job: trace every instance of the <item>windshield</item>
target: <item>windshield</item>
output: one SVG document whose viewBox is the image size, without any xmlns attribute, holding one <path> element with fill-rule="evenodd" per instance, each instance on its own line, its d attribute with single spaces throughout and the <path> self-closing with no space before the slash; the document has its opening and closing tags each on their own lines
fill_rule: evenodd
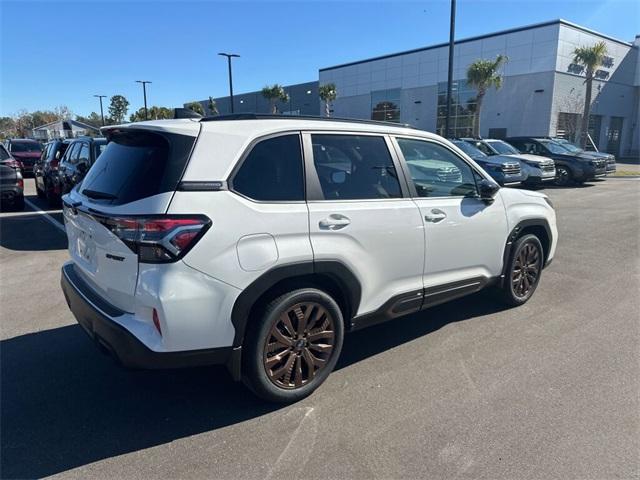
<svg viewBox="0 0 640 480">
<path fill-rule="evenodd" d="M 514 148 L 514 147 L 507 143 L 502 141 L 491 141 L 487 143 L 498 153 L 504 155 L 510 155 L 519 154 L 520 152 Z"/>
<path fill-rule="evenodd" d="M 571 152 L 575 153 L 579 153 L 583 151 L 582 149 L 574 145 L 567 140 L 565 139 L 556 139 L 555 142 Z"/>
<path fill-rule="evenodd" d="M 41 147 L 39 143 L 35 142 L 11 142 L 11 152 L 41 152 Z"/>
<path fill-rule="evenodd" d="M 465 141 L 461 141 L 453 141 L 454 145 L 455 145 L 472 158 L 486 157 L 487 155 L 477 148 Z"/>
<path fill-rule="evenodd" d="M 564 154 L 571 153 L 569 150 L 558 143 L 548 140 L 540 141 L 540 143 L 546 147 L 551 153 L 558 154 Z"/>
</svg>

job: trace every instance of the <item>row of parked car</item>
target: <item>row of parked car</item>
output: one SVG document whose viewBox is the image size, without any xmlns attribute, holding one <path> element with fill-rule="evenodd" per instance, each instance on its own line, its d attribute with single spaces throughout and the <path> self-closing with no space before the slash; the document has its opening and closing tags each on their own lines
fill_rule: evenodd
<svg viewBox="0 0 640 480">
<path fill-rule="evenodd" d="M 23 175 L 32 175 L 35 179 L 37 193 L 39 198 L 46 198 L 50 206 L 58 206 L 62 196 L 70 191 L 84 176 L 105 148 L 107 143 L 106 139 L 102 138 L 81 137 L 76 139 L 64 139 L 51 141 L 43 145 L 36 140 L 28 139 L 10 139 L 4 144 L 0 144 L 0 182 L 2 186 L 1 193 L 2 203 L 11 205 L 16 209 L 22 209 L 24 205 L 24 191 Z"/>
<path fill-rule="evenodd" d="M 566 139 L 546 137 L 509 137 L 505 140 L 467 138 L 453 139 L 452 142 L 479 164 L 502 186 L 516 186 L 535 187 L 550 183 L 562 186 L 578 184 L 614 173 L 616 169 L 616 160 L 612 154 L 582 150 Z M 0 171 L 3 203 L 11 203 L 16 209 L 22 209 L 24 204 L 22 175 L 32 174 L 35 180 L 38 197 L 45 198 L 51 206 L 58 206 L 62 196 L 70 191 L 84 176 L 108 144 L 105 138 L 81 137 L 83 138 L 50 141 L 43 146 L 37 141 L 29 139 L 9 139 L 4 146 L 0 144 Z"/>
<path fill-rule="evenodd" d="M 616 169 L 616 157 L 608 153 L 587 151 L 581 149 L 565 139 L 545 137 L 512 137 L 505 140 L 462 138 L 452 142 L 478 163 L 501 185 L 514 185 L 535 186 L 551 182 L 561 186 L 567 186 L 573 183 L 578 184 L 615 173 Z"/>
</svg>

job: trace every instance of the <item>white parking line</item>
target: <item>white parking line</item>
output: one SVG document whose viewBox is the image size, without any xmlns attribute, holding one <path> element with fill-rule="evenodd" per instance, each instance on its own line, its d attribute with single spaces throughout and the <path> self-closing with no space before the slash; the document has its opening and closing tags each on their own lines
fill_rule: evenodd
<svg viewBox="0 0 640 480">
<path fill-rule="evenodd" d="M 25 198 L 25 204 L 31 208 L 38 214 L 43 216 L 45 220 L 46 220 L 66 235 L 66 231 L 64 225 L 59 222 L 46 212 L 40 209 L 39 207 L 29 200 Z"/>
</svg>

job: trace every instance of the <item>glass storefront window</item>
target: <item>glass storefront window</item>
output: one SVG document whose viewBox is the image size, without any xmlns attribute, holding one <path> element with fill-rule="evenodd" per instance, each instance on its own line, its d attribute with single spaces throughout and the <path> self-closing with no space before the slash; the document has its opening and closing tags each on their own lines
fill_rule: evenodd
<svg viewBox="0 0 640 480">
<path fill-rule="evenodd" d="M 386 89 L 388 90 L 371 91 L 371 119 L 373 120 L 395 122 L 400 122 L 400 89 Z"/>
<path fill-rule="evenodd" d="M 453 81 L 452 88 L 452 99 L 450 128 L 452 136 L 458 138 L 472 136 L 474 116 L 476 105 L 476 90 L 472 87 L 468 86 L 466 80 Z M 440 82 L 438 85 L 437 128 L 437 132 L 440 136 L 445 134 L 444 129 L 446 116 L 447 82 Z"/>
</svg>

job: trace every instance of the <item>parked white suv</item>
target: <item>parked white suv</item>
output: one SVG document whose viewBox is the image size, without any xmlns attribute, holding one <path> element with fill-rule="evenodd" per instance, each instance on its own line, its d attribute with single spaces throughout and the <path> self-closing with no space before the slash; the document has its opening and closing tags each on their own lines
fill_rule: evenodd
<svg viewBox="0 0 640 480">
<path fill-rule="evenodd" d="M 290 402 L 308 395 L 323 382 L 336 365 L 345 333 L 494 286 L 511 306 L 526 303 L 538 285 L 542 270 L 553 258 L 557 240 L 556 217 L 550 202 L 542 193 L 501 188 L 463 152 L 439 136 L 410 128 L 373 122 L 246 115 L 211 118 L 153 121 L 103 128 L 109 144 L 78 187 L 62 199 L 71 260 L 62 268 L 62 287 L 70 309 L 91 337 L 126 366 L 156 368 L 224 363 L 258 395 L 268 400 Z"/>
</svg>

